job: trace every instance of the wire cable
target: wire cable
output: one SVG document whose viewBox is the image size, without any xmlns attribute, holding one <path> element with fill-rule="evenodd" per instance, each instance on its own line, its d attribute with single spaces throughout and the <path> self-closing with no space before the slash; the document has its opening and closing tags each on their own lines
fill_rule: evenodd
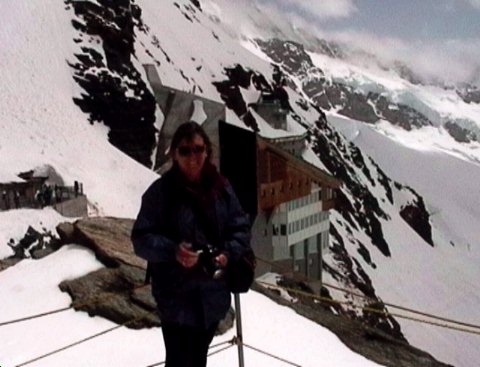
<svg viewBox="0 0 480 367">
<path fill-rule="evenodd" d="M 0 327 L 3 326 L 12 324 L 25 321 L 31 320 L 37 318 L 46 316 L 66 311 L 71 309 L 74 306 L 71 306 L 67 307 L 37 314 L 12 320 L 3 322 L 0 322 Z"/>
<path fill-rule="evenodd" d="M 351 304 L 345 301 L 339 301 L 330 299 L 303 291 L 296 289 L 272 284 L 264 282 L 257 282 L 258 284 L 273 288 L 282 289 L 291 293 L 297 294 L 323 302 L 342 304 L 348 303 L 351 307 L 359 308 L 365 311 L 373 313 L 381 314 L 384 316 L 390 316 L 407 319 L 408 320 L 437 326 L 454 330 L 473 334 L 480 335 L 480 331 L 472 330 L 454 326 L 416 318 L 409 316 L 378 309 L 373 308 L 364 306 Z"/>
<path fill-rule="evenodd" d="M 379 302 L 388 307 L 394 308 L 434 319 L 475 329 L 480 329 L 480 325 L 477 325 L 456 320 L 440 316 L 434 315 L 430 313 L 425 312 L 402 306 L 380 300 L 375 299 L 371 297 L 364 295 L 336 286 L 331 285 L 327 283 L 322 282 L 322 286 L 340 291 L 361 298 L 368 300 L 375 303 Z M 286 272 L 286 269 L 279 265 L 267 260 L 257 257 L 256 257 L 258 261 L 260 261 L 277 268 L 283 272 Z M 333 303 L 344 304 L 353 305 L 349 302 L 335 301 L 324 297 L 323 300 Z M 305 276 L 301 275 L 302 280 L 308 282 L 313 280 Z"/>
<path fill-rule="evenodd" d="M 20 318 L 2 322 L 0 322 L 0 327 L 12 324 L 30 320 L 66 311 L 72 309 L 81 309 L 87 306 L 94 305 L 105 301 L 118 295 L 114 293 L 110 293 L 102 296 L 98 297 L 93 301 L 87 301 L 75 304 L 71 304 L 70 306 L 50 311 L 32 315 Z M 136 286 L 131 289 L 133 291 L 150 286 L 143 284 L 142 285 Z"/>
<path fill-rule="evenodd" d="M 209 346 L 208 350 L 227 344 L 231 344 L 226 347 L 220 348 L 219 350 L 211 352 L 211 353 L 206 356 L 210 356 L 221 352 L 234 346 L 236 342 L 236 337 L 232 338 L 232 339 L 222 342 Z M 165 361 L 161 361 L 163 362 L 159 362 L 146 366 L 147 367 L 155 367 L 163 365 L 167 362 Z"/>
<path fill-rule="evenodd" d="M 258 348 L 257 348 L 245 343 L 242 343 L 244 346 L 255 351 L 268 356 L 272 358 L 283 362 L 290 365 L 297 367 L 302 367 L 302 366 L 295 363 L 274 355 Z"/>
<path fill-rule="evenodd" d="M 55 350 L 34 358 L 32 359 L 16 365 L 16 367 L 20 367 L 28 365 L 32 363 L 63 351 L 91 340 L 98 337 L 106 334 L 127 325 L 128 324 L 138 320 L 138 318 L 134 319 L 126 322 L 115 326 L 98 333 L 77 341 L 75 342 Z"/>
</svg>

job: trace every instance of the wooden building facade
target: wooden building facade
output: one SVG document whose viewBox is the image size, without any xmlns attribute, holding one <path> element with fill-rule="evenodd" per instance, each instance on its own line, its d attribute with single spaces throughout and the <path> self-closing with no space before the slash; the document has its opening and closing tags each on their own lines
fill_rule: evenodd
<svg viewBox="0 0 480 367">
<path fill-rule="evenodd" d="M 322 267 L 322 253 L 328 248 L 329 234 L 329 221 L 328 210 L 334 207 L 336 190 L 340 187 L 341 182 L 325 172 L 251 132 L 220 121 L 219 130 L 221 171 L 229 178 L 244 208 L 249 214 L 252 220 L 252 245 L 258 257 L 276 264 L 287 271 L 300 272 L 314 279 L 321 279 Z M 257 276 L 271 271 L 280 272 L 269 263 L 258 261 Z"/>
</svg>

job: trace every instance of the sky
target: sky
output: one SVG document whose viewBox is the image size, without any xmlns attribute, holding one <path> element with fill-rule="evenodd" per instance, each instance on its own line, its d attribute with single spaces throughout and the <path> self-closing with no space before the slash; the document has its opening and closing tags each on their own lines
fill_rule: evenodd
<svg viewBox="0 0 480 367">
<path fill-rule="evenodd" d="M 387 0 L 330 0 L 311 2 L 299 0 L 257 0 L 260 4 L 273 8 L 287 16 L 296 26 L 314 32 L 325 38 L 346 42 L 363 48 L 387 59 L 398 59 L 414 66 L 418 72 L 427 77 L 441 77 L 450 81 L 465 81 L 480 85 L 480 0 L 424 0 L 420 1 L 408 0 L 403 1 Z"/>
</svg>

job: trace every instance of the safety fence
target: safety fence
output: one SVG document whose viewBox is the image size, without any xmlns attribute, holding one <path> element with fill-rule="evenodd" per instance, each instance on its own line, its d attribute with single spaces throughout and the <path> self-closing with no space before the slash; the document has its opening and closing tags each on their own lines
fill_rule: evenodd
<svg viewBox="0 0 480 367">
<path fill-rule="evenodd" d="M 268 289 L 276 289 L 285 291 L 292 295 L 307 297 L 317 302 L 330 305 L 335 304 L 339 305 L 345 304 L 351 307 L 358 308 L 365 312 L 375 313 L 386 317 L 391 316 L 417 322 L 471 334 L 480 335 L 480 325 L 455 320 L 391 303 L 381 301 L 381 304 L 389 307 L 416 315 L 414 316 L 363 305 L 357 305 L 353 304 L 349 301 L 341 301 L 293 288 L 256 280 L 256 284 Z M 35 362 L 79 345 L 133 323 L 142 320 L 138 317 L 82 339 L 70 344 L 23 362 L 15 366 L 20 367 L 29 365 Z M 0 327 L 44 317 L 72 309 L 81 309 L 85 307 L 104 302 L 115 295 L 111 294 L 98 297 L 94 300 L 80 303 L 73 304 L 70 306 L 6 321 L 0 322 Z M 300 365 L 243 342 L 243 337 L 237 328 L 237 335 L 230 340 L 213 345 L 208 349 L 220 348 L 208 354 L 210 356 L 222 352 L 236 345 L 239 347 L 244 347 L 265 355 L 293 366 L 301 367 Z M 329 288 L 371 301 L 373 303 L 378 303 L 378 300 L 343 288 L 325 283 L 321 285 Z M 257 260 L 264 262 L 283 270 L 281 266 L 261 258 L 257 257 Z M 152 367 L 164 365 L 166 361 L 163 361 L 143 367 Z M 136 290 L 147 287 L 148 285 L 142 284 L 131 289 Z M 239 304 L 236 299 L 236 305 L 239 311 Z M 304 277 L 305 282 L 312 280 Z"/>
</svg>

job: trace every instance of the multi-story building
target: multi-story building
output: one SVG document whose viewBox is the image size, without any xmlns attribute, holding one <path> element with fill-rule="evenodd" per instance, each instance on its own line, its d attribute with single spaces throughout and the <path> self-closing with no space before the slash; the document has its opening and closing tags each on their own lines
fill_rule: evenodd
<svg viewBox="0 0 480 367">
<path fill-rule="evenodd" d="M 257 264 L 257 276 L 271 271 L 280 272 L 272 264 L 277 264 L 288 272 L 300 272 L 311 278 L 321 279 L 322 253 L 328 246 L 329 221 L 328 210 L 334 206 L 335 191 L 341 183 L 324 171 L 301 158 L 305 148 L 306 132 L 281 134 L 273 138 L 263 137 L 252 131 L 224 121 L 226 118 L 225 105 L 190 93 L 163 86 L 153 66 L 144 66 L 158 104 L 164 115 L 164 120 L 159 136 L 155 169 L 161 173 L 168 158 L 165 154 L 172 135 L 178 125 L 185 121 L 192 120 L 202 124 L 209 135 L 216 149 L 214 160 L 224 175 L 231 181 L 242 205 L 252 220 L 252 245 L 259 260 Z M 279 131 L 287 129 L 287 120 L 288 110 L 271 96 L 262 96 L 255 105 L 255 112 L 273 128 Z"/>
</svg>

